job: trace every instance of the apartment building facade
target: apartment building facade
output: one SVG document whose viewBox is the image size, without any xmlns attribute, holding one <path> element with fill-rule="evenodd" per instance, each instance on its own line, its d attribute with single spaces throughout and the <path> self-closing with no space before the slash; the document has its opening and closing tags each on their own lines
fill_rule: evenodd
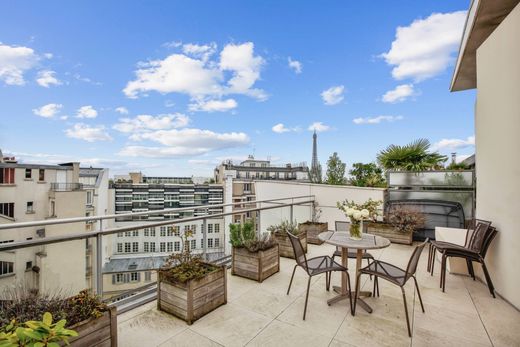
<svg viewBox="0 0 520 347">
<path fill-rule="evenodd" d="M 250 202 L 256 200 L 256 192 L 255 181 L 260 180 L 291 181 L 309 182 L 309 171 L 307 166 L 304 162 L 296 164 L 274 165 L 268 160 L 259 160 L 250 155 L 247 159 L 235 165 L 231 160 L 225 161 L 214 170 L 214 177 L 216 182 L 223 184 L 227 187 L 225 194 L 225 202 L 239 203 L 233 206 L 232 210 L 238 212 L 231 217 L 231 223 L 243 223 L 247 221 L 253 221 L 258 231 L 258 213 L 247 212 L 239 213 L 241 209 L 254 208 L 256 204 Z M 226 181 L 231 182 L 229 186 Z"/>
<path fill-rule="evenodd" d="M 175 208 L 191 208 L 185 211 L 116 218 L 115 227 L 136 227 L 135 229 L 113 235 L 110 244 L 109 256 L 105 261 L 103 272 L 104 293 L 108 296 L 116 295 L 122 291 L 139 287 L 156 280 L 154 269 L 160 267 L 169 255 L 189 246 L 192 251 L 196 253 L 218 254 L 223 252 L 224 242 L 224 218 L 208 218 L 204 221 L 181 222 L 180 219 L 224 212 L 222 207 L 211 207 L 224 203 L 223 186 L 216 184 L 194 184 L 188 178 L 170 177 L 148 177 L 132 172 L 129 180 L 114 182 L 111 186 L 109 195 L 113 196 L 113 207 L 116 215 L 131 212 L 151 212 L 159 210 Z M 156 227 L 146 227 L 146 224 L 171 219 L 175 224 Z M 190 230 L 194 235 L 188 239 L 188 245 L 183 245 L 182 234 Z M 203 232 L 205 227 L 207 231 L 205 239 Z"/>
<path fill-rule="evenodd" d="M 0 156 L 0 224 L 36 221 L 58 218 L 83 217 L 86 212 L 86 193 L 79 181 L 79 163 L 71 163 L 56 165 L 22 164 L 11 158 Z M 80 240 L 57 244 L 0 252 L 0 288 L 6 288 L 20 286 L 46 292 L 56 291 L 58 286 L 64 291 L 73 293 L 88 287 L 86 280 L 86 243 Z M 74 223 L 37 227 L 32 227 L 1 230 L 0 235 L 0 244 L 64 235 L 85 231 L 85 223 Z M 62 262 L 65 256 L 68 262 Z"/>
</svg>

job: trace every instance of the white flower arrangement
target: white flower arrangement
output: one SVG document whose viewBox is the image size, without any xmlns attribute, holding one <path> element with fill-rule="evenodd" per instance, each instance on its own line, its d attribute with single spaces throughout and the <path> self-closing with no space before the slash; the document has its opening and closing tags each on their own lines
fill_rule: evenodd
<svg viewBox="0 0 520 347">
<path fill-rule="evenodd" d="M 356 223 L 366 220 L 376 220 L 379 214 L 378 208 L 382 201 L 376 201 L 369 199 L 368 201 L 362 204 L 356 204 L 347 200 L 343 202 L 338 202 L 337 207 L 344 212 L 346 216 L 350 218 L 351 222 Z"/>
</svg>

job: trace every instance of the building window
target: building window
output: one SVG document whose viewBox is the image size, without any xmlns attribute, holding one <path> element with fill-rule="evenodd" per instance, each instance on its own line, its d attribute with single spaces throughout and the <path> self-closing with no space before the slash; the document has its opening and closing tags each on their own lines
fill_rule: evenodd
<svg viewBox="0 0 520 347">
<path fill-rule="evenodd" d="M 167 242 L 167 252 L 173 252 L 173 242 Z"/>
<path fill-rule="evenodd" d="M 144 242 L 144 252 L 149 252 L 149 242 Z"/>
<path fill-rule="evenodd" d="M 174 244 L 174 250 L 175 252 L 179 252 L 180 250 L 180 242 L 178 241 L 177 240 Z"/>
<path fill-rule="evenodd" d="M 3 168 L 1 169 L 0 170 L 0 184 L 14 184 L 15 182 L 15 169 L 13 168 Z"/>
<path fill-rule="evenodd" d="M 26 270 L 28 270 L 32 269 L 32 261 L 28 261 L 27 263 L 26 261 Z"/>
<path fill-rule="evenodd" d="M 34 205 L 32 201 L 28 202 L 27 201 L 26 208 L 26 213 L 33 213 L 34 211 Z"/>
<path fill-rule="evenodd" d="M 14 218 L 14 203 L 0 203 L 0 214 L 1 214 L 8 217 Z"/>
<path fill-rule="evenodd" d="M 0 276 L 14 273 L 14 264 L 13 262 L 1 261 L 0 262 Z"/>
<path fill-rule="evenodd" d="M 132 245 L 132 252 L 136 253 L 139 252 L 139 243 L 137 242 L 133 242 Z"/>
<path fill-rule="evenodd" d="M 45 170 L 43 169 L 39 169 L 39 181 L 41 182 L 45 181 Z"/>
<path fill-rule="evenodd" d="M 113 275 L 113 283 L 118 284 L 120 284 L 124 282 L 124 274 L 120 273 Z"/>
<path fill-rule="evenodd" d="M 117 237 L 123 237 L 124 234 L 122 232 L 118 232 L 117 235 Z"/>
<path fill-rule="evenodd" d="M 201 248 L 204 248 L 204 239 L 199 240 L 201 241 Z"/>
<path fill-rule="evenodd" d="M 32 169 L 28 168 L 26 168 L 25 171 L 25 178 L 27 179 L 31 179 L 32 177 Z"/>
<path fill-rule="evenodd" d="M 150 235 L 151 237 L 155 237 L 156 235 L 155 227 L 151 227 L 153 228 L 150 228 Z"/>
<path fill-rule="evenodd" d="M 124 252 L 126 253 L 130 253 L 131 251 L 131 243 L 129 242 L 125 242 L 124 247 L 125 245 Z"/>
<path fill-rule="evenodd" d="M 165 252 L 166 250 L 166 243 L 164 242 L 160 242 L 160 252 Z"/>
<path fill-rule="evenodd" d="M 149 232 L 149 228 L 145 228 L 144 231 L 144 236 L 147 237 L 148 237 L 150 233 Z"/>
<path fill-rule="evenodd" d="M 162 226 L 160 228 L 160 236 L 162 237 L 166 236 L 166 227 Z"/>
<path fill-rule="evenodd" d="M 92 205 L 93 201 L 92 196 L 93 198 L 93 194 L 92 191 L 87 191 L 86 194 L 87 192 L 86 196 L 87 200 L 87 205 Z"/>
<path fill-rule="evenodd" d="M 208 233 L 213 233 L 213 224 L 209 224 L 207 225 L 208 227 Z"/>
<path fill-rule="evenodd" d="M 126 231 L 125 233 L 125 237 L 130 237 L 131 235 L 131 231 Z"/>
<path fill-rule="evenodd" d="M 215 224 L 214 227 L 214 231 L 215 233 L 219 233 L 220 231 L 220 224 Z"/>
<path fill-rule="evenodd" d="M 213 248 L 213 238 L 208 238 L 208 248 Z"/>
<path fill-rule="evenodd" d="M 192 240 L 190 241 L 191 243 L 191 248 L 192 250 L 196 249 L 196 240 Z"/>
<path fill-rule="evenodd" d="M 172 227 L 174 228 L 174 235 L 176 236 L 180 236 L 180 228 L 181 227 L 177 226 Z"/>
<path fill-rule="evenodd" d="M 131 273 L 130 274 L 130 282 L 138 282 L 139 280 L 139 273 L 137 272 L 133 272 Z"/>
<path fill-rule="evenodd" d="M 123 244 L 121 243 L 117 243 L 117 251 L 118 253 L 122 253 L 123 251 Z"/>
<path fill-rule="evenodd" d="M 214 244 L 215 248 L 221 247 L 220 246 L 220 240 L 219 238 L 215 238 L 214 240 Z"/>
<path fill-rule="evenodd" d="M 197 225 L 192 225 L 191 228 L 191 232 L 192 230 L 193 234 L 196 234 L 197 230 Z"/>
<path fill-rule="evenodd" d="M 172 226 L 168 226 L 167 229 L 167 236 L 173 236 L 173 228 Z"/>
<path fill-rule="evenodd" d="M 134 237 L 138 237 L 139 235 L 139 231 L 138 230 L 134 230 L 133 232 L 132 230 L 132 236 Z"/>
<path fill-rule="evenodd" d="M 150 252 L 155 252 L 156 250 L 156 244 L 155 242 L 151 242 L 150 245 Z"/>
<path fill-rule="evenodd" d="M 145 274 L 145 281 L 149 282 L 150 280 L 151 282 L 151 271 L 146 271 Z"/>
</svg>

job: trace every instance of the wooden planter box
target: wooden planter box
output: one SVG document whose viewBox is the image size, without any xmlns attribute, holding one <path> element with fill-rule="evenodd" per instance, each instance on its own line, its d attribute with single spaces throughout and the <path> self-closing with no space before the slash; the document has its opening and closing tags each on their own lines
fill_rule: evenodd
<svg viewBox="0 0 520 347">
<path fill-rule="evenodd" d="M 171 282 L 167 279 L 159 271 L 158 278 L 158 284 L 157 301 L 158 309 L 169 313 L 179 318 L 184 320 L 190 325 L 195 321 L 218 307 L 227 303 L 227 282 L 226 278 L 227 270 L 225 265 L 199 279 L 195 280 L 191 280 L 186 283 L 177 283 Z"/>
<path fill-rule="evenodd" d="M 282 234 L 274 232 L 272 236 L 279 245 L 279 253 L 281 257 L 285 257 L 295 259 L 295 257 L 291 242 L 290 242 L 289 238 L 286 234 Z M 299 238 L 304 249 L 305 253 L 307 253 L 307 233 L 303 232 L 298 235 L 298 239 Z"/>
<path fill-rule="evenodd" d="M 364 223 L 364 232 L 366 233 L 375 235 L 387 238 L 393 243 L 395 243 L 411 245 L 413 240 L 413 233 L 402 233 L 397 231 L 392 225 L 385 223 Z"/>
<path fill-rule="evenodd" d="M 261 282 L 265 279 L 278 272 L 280 268 L 279 261 L 279 245 L 275 244 L 274 246 L 266 250 L 255 252 L 251 252 L 245 248 L 232 248 L 232 274 Z"/>
<path fill-rule="evenodd" d="M 117 337 L 117 311 L 115 307 L 110 307 L 108 311 L 103 314 L 100 318 L 87 320 L 76 324 L 67 328 L 74 330 L 78 333 L 78 337 L 73 337 L 69 339 L 70 345 L 80 347 L 86 346 L 93 347 L 117 347 L 118 340 Z"/>
<path fill-rule="evenodd" d="M 306 232 L 307 234 L 307 242 L 311 244 L 315 244 L 320 245 L 325 241 L 320 240 L 318 237 L 319 234 L 328 230 L 328 223 L 326 222 L 322 223 L 318 222 L 307 222 L 299 224 L 299 231 L 302 232 Z"/>
</svg>

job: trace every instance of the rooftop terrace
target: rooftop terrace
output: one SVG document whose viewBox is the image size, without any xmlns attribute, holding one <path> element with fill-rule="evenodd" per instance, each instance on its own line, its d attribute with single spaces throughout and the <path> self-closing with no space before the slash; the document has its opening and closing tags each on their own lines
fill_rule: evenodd
<svg viewBox="0 0 520 347">
<path fill-rule="evenodd" d="M 439 288 L 439 275 L 437 271 L 432 278 L 426 271 L 427 255 L 423 253 L 417 273 L 418 280 L 426 312 L 421 312 L 412 281 L 405 285 L 414 337 L 408 338 L 401 293 L 398 287 L 380 280 L 380 297 L 365 299 L 373 308 L 372 315 L 359 308 L 352 317 L 346 300 L 329 306 L 326 301 L 335 295 L 333 291 L 326 292 L 324 275 L 313 277 L 306 321 L 302 320 L 307 275 L 301 269 L 297 270 L 290 295 L 285 295 L 295 261 L 291 259 L 281 258 L 280 272 L 260 283 L 228 274 L 228 302 L 189 326 L 184 322 L 166 313 L 158 311 L 154 301 L 122 314 L 118 318 L 119 346 L 142 346 L 145 340 L 147 346 L 341 346 L 510 346 L 520 345 L 520 312 L 500 298 L 493 299 L 485 285 L 468 277 L 448 274 L 445 294 Z M 388 248 L 371 252 L 375 257 L 405 267 L 413 247 L 393 244 Z M 308 256 L 331 255 L 335 247 L 324 244 L 319 246 L 310 245 Z M 362 278 L 364 290 L 372 290 L 372 282 L 367 278 Z M 334 274 L 332 280 L 334 284 L 339 284 L 340 274 Z M 349 265 L 350 272 L 355 268 L 353 260 Z"/>
</svg>

